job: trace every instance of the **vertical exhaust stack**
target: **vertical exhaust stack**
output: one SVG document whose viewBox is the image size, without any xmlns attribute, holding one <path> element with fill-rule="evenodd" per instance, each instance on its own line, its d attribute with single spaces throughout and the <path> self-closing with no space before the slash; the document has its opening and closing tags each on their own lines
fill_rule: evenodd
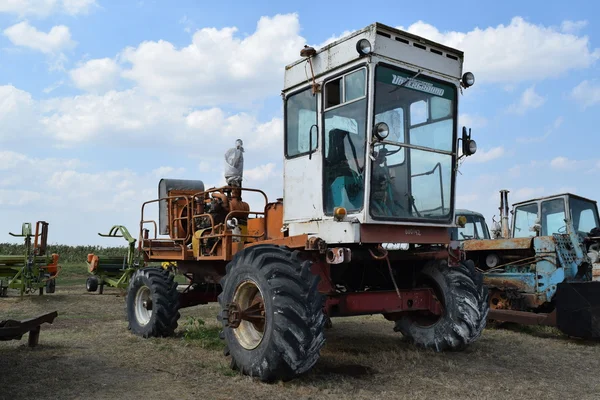
<svg viewBox="0 0 600 400">
<path fill-rule="evenodd" d="M 509 212 L 508 200 L 508 196 L 509 190 L 500 190 L 500 205 L 501 229 L 501 237 L 506 239 L 510 237 L 510 233 L 508 216 Z"/>
</svg>

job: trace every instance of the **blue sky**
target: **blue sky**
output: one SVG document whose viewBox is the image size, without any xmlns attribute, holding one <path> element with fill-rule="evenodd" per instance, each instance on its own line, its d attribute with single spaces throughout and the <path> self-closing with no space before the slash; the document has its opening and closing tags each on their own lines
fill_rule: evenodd
<svg viewBox="0 0 600 400">
<path fill-rule="evenodd" d="M 235 1 L 214 2 L 200 1 L 130 1 L 82 0 L 0 0 L 0 241 L 14 241 L 6 232 L 19 230 L 21 222 L 43 219 L 51 222 L 50 241 L 73 244 L 116 244 L 95 234 L 121 223 L 136 231 L 141 201 L 155 197 L 159 177 L 202 179 L 208 186 L 222 183 L 222 155 L 239 135 L 246 143 L 246 185 L 264 188 L 272 198 L 281 196 L 282 118 L 280 94 L 284 65 L 295 60 L 303 44 L 317 45 L 376 21 L 402 28 L 465 51 L 465 66 L 476 75 L 476 85 L 463 93 L 460 108 L 461 122 L 472 127 L 480 152 L 462 163 L 457 190 L 458 206 L 483 212 L 489 220 L 498 211 L 498 189 L 510 189 L 509 202 L 568 190 L 599 200 L 600 194 L 594 179 L 600 170 L 598 123 L 600 110 L 600 21 L 593 18 L 600 10 L 596 2 L 529 1 L 482 2 L 478 1 L 429 1 L 426 8 L 398 2 L 330 1 L 317 5 L 311 2 Z"/>
</svg>

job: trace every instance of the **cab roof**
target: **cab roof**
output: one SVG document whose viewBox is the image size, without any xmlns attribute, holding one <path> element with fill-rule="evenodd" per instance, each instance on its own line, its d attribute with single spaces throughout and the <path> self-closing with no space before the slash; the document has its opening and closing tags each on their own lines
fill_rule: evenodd
<svg viewBox="0 0 600 400">
<path fill-rule="evenodd" d="M 531 199 L 515 203 L 513 203 L 513 207 L 519 206 L 520 205 L 532 203 L 540 201 L 558 198 L 563 197 L 570 197 L 575 198 L 586 201 L 596 204 L 597 202 L 594 200 L 570 193 L 566 192 L 567 193 L 563 193 L 547 196 Z"/>
</svg>

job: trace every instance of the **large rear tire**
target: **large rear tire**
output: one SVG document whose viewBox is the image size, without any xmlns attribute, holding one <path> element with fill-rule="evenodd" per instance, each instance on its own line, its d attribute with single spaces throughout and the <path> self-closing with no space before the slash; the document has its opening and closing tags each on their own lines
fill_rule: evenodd
<svg viewBox="0 0 600 400">
<path fill-rule="evenodd" d="M 318 360 L 320 351 L 325 342 L 324 335 L 325 317 L 322 309 L 324 298 L 317 290 L 319 278 L 310 272 L 311 262 L 301 260 L 299 252 L 271 245 L 257 245 L 238 252 L 227 266 L 226 275 L 221 282 L 223 292 L 218 296 L 222 312 L 219 318 L 223 324 L 222 336 L 227 345 L 225 353 L 232 358 L 231 366 L 244 374 L 257 377 L 266 382 L 292 379 L 312 368 Z M 254 318 L 242 319 L 235 319 L 236 311 L 249 310 L 239 315 L 250 315 L 250 310 L 254 310 Z"/>
<path fill-rule="evenodd" d="M 161 268 L 143 268 L 137 270 L 133 275 L 127 288 L 126 301 L 126 314 L 128 322 L 128 328 L 133 333 L 144 338 L 153 337 L 163 337 L 172 336 L 178 325 L 179 313 L 179 295 L 177 289 L 177 284 L 174 280 L 174 276 Z"/>
<path fill-rule="evenodd" d="M 421 277 L 423 282 L 432 286 L 443 308 L 442 315 L 436 320 L 419 318 L 413 315 L 405 316 L 396 322 L 395 330 L 400 332 L 417 346 L 437 351 L 456 350 L 461 350 L 478 339 L 484 330 L 489 309 L 488 289 L 483 284 L 483 280 L 480 273 L 476 271 L 472 262 L 466 261 L 455 267 L 448 267 L 446 262 L 434 262 L 423 268 Z"/>
</svg>

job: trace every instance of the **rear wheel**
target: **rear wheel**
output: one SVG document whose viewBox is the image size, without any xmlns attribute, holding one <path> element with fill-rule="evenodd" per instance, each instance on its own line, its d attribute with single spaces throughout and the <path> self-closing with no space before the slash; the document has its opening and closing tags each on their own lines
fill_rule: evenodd
<svg viewBox="0 0 600 400">
<path fill-rule="evenodd" d="M 126 297 L 126 312 L 128 323 L 128 328 L 135 334 L 146 338 L 151 337 L 164 337 L 173 335 L 178 325 L 179 313 L 179 296 L 176 283 L 173 276 L 161 268 L 143 268 L 137 270 L 132 277 L 128 286 Z"/>
<path fill-rule="evenodd" d="M 219 301 L 222 311 L 219 317 L 223 324 L 223 337 L 227 343 L 226 354 L 232 357 L 231 367 L 247 375 L 259 377 L 262 381 L 289 380 L 309 370 L 318 360 L 320 350 L 324 344 L 324 332 L 325 318 L 322 309 L 324 299 L 317 289 L 319 278 L 310 272 L 311 261 L 301 261 L 299 252 L 271 245 L 258 245 L 244 250 L 236 254 L 233 260 L 228 264 L 226 274 L 221 283 L 223 291 L 219 296 Z"/>
<path fill-rule="evenodd" d="M 421 279 L 423 283 L 432 286 L 438 299 L 442 304 L 442 315 L 434 317 L 425 317 L 414 315 L 405 316 L 396 322 L 395 330 L 400 332 L 417 346 L 437 351 L 452 350 L 461 350 L 479 338 L 486 325 L 486 320 L 489 309 L 487 288 L 483 284 L 481 274 L 476 271 L 472 262 L 466 261 L 455 267 L 448 267 L 446 262 L 440 262 L 432 263 L 424 268 L 421 273 Z"/>
</svg>

